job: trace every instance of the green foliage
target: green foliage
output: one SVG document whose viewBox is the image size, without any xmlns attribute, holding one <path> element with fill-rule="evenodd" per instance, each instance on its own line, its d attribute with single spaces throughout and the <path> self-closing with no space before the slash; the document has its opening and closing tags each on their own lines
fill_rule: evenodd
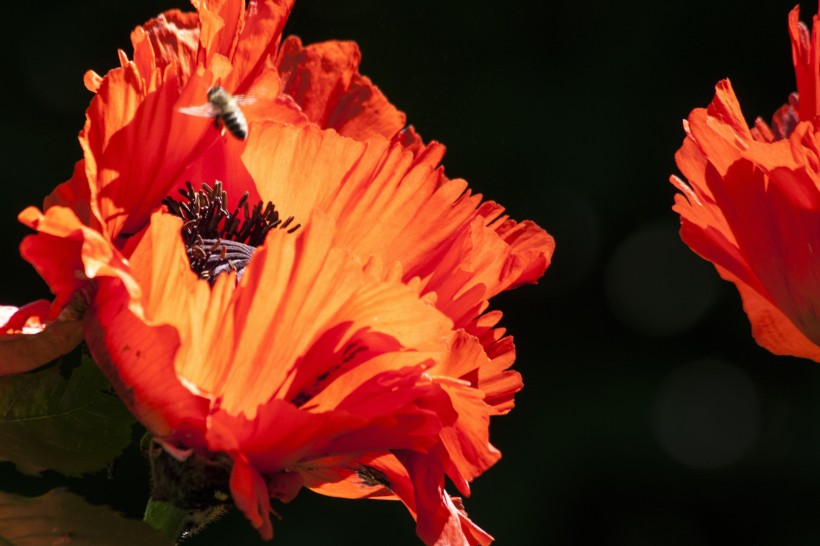
<svg viewBox="0 0 820 546">
<path fill-rule="evenodd" d="M 33 474 L 48 470 L 53 470 L 70 477 L 102 469 L 123 451 L 131 440 L 131 429 L 134 419 L 89 356 L 82 355 L 78 366 L 72 367 L 69 357 L 36 372 L 0 377 L 0 461 L 11 461 L 22 473 Z"/>
<path fill-rule="evenodd" d="M 56 488 L 41 497 L 31 498 L 0 493 L 0 544 L 12 546 L 50 546 L 59 545 L 84 546 L 115 545 L 126 546 L 155 546 L 173 544 L 161 534 L 140 521 L 126 519 L 106 506 L 94 506 L 87 503 L 78 496 Z"/>
</svg>

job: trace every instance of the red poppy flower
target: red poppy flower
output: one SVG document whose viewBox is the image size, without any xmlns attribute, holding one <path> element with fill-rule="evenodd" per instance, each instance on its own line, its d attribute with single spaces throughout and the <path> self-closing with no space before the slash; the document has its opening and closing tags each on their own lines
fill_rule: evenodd
<svg viewBox="0 0 820 546">
<path fill-rule="evenodd" d="M 790 12 L 789 23 L 798 91 L 774 116 L 771 127 L 759 118 L 751 128 L 746 122 L 728 79 L 718 83 L 715 97 L 708 109 L 695 109 L 684 124 L 687 136 L 676 156 L 676 161 L 688 184 L 673 175 L 672 181 L 680 190 L 674 208 L 681 216 L 681 237 L 694 251 L 713 263 L 723 278 L 735 283 L 740 293 L 757 342 L 772 352 L 820 360 L 820 252 L 820 171 L 818 137 L 820 130 L 818 82 L 820 67 L 819 30 L 816 16 L 812 33 L 799 21 L 799 7 Z"/>
<path fill-rule="evenodd" d="M 302 486 L 331 496 L 399 498 L 417 520 L 417 533 L 428 544 L 488 544 L 492 539 L 468 519 L 459 500 L 444 491 L 446 475 L 466 497 L 470 482 L 499 460 L 500 454 L 489 442 L 489 419 L 510 410 L 522 379 L 510 369 L 515 357 L 512 339 L 497 325 L 502 314 L 487 310 L 489 298 L 504 290 L 539 279 L 549 264 L 554 245 L 551 237 L 532 222 L 513 222 L 499 206 L 470 193 L 465 181 L 448 179 L 439 165 L 445 149 L 436 142 L 425 146 L 400 114 L 358 70 L 359 54 L 355 44 L 332 42 L 303 47 L 297 38 L 279 39 L 291 2 L 226 0 L 209 6 L 194 1 L 198 13 L 167 12 L 133 32 L 134 61 L 120 53 L 121 65 L 102 78 L 90 73 L 85 82 L 95 92 L 80 139 L 84 154 L 72 177 L 46 200 L 44 213 L 30 207 L 19 218 L 38 232 L 24 240 L 21 249 L 55 293 L 49 324 L 58 324 L 61 310 L 87 304 L 82 328 L 91 353 L 134 413 L 177 460 L 192 458 L 229 466 L 232 499 L 265 538 L 272 537 L 270 497 L 288 502 Z M 257 101 L 244 112 L 250 127 L 246 141 L 214 130 L 210 121 L 182 114 L 178 109 L 202 103 L 207 90 L 218 84 L 234 93 L 253 92 Z"/>
</svg>

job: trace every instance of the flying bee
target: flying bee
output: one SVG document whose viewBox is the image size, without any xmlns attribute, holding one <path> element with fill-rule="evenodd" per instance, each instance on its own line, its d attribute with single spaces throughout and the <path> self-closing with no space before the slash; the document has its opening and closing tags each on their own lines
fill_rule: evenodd
<svg viewBox="0 0 820 546">
<path fill-rule="evenodd" d="M 239 105 L 248 105 L 256 102 L 254 97 L 243 95 L 232 95 L 218 85 L 208 90 L 208 102 L 203 105 L 179 108 L 180 112 L 188 115 L 214 118 L 214 124 L 217 129 L 222 129 L 223 135 L 226 129 L 236 138 L 240 140 L 246 140 L 248 132 L 248 123 Z"/>
</svg>

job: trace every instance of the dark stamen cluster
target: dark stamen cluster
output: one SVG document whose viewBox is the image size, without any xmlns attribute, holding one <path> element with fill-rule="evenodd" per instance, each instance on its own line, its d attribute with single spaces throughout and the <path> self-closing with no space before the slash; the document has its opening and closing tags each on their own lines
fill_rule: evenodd
<svg viewBox="0 0 820 546">
<path fill-rule="evenodd" d="M 227 193 L 223 191 L 221 182 L 216 182 L 213 188 L 203 182 L 201 190 L 195 192 L 191 182 L 186 182 L 186 188 L 178 190 L 184 199 L 179 201 L 169 196 L 162 200 L 170 212 L 184 220 L 182 234 L 191 268 L 203 278 L 213 283 L 218 275 L 230 271 L 236 271 L 238 281 L 257 247 L 262 244 L 268 232 L 273 229 L 285 229 L 290 234 L 299 228 L 300 224 L 293 225 L 294 216 L 283 219 L 270 201 L 264 207 L 261 201 L 251 209 L 248 203 L 248 192 L 242 196 L 232 213 L 225 208 L 228 198 Z"/>
<path fill-rule="evenodd" d="M 355 471 L 357 475 L 360 479 L 363 485 L 370 487 L 381 486 L 391 490 L 391 484 L 389 478 L 381 471 L 371 466 L 365 465 L 358 465 Z"/>
</svg>

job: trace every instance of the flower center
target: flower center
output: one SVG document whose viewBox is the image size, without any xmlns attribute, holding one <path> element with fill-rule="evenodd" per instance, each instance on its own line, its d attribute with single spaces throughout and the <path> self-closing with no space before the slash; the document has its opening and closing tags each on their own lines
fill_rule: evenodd
<svg viewBox="0 0 820 546">
<path fill-rule="evenodd" d="M 190 182 L 186 182 L 186 188 L 178 190 L 184 199 L 177 200 L 169 196 L 162 201 L 168 208 L 170 212 L 183 220 L 182 236 L 192 270 L 212 284 L 219 275 L 231 271 L 236 271 L 238 283 L 257 246 L 262 244 L 268 232 L 273 229 L 285 229 L 289 233 L 296 231 L 301 224 L 293 224 L 294 216 L 282 220 L 273 203 L 269 202 L 265 205 L 260 201 L 251 209 L 248 203 L 248 192 L 243 195 L 232 213 L 225 208 L 228 198 L 227 193 L 222 188 L 222 183 L 217 181 L 212 188 L 204 182 L 200 191 L 195 191 Z"/>
</svg>

